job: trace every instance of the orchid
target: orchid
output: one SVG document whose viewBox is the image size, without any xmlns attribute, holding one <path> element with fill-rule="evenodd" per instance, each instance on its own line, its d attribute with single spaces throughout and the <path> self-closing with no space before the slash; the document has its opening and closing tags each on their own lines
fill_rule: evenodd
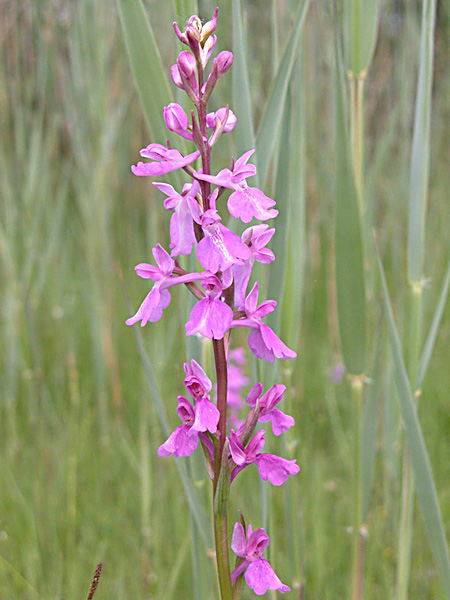
<svg viewBox="0 0 450 600">
<path fill-rule="evenodd" d="M 207 397 L 212 388 L 212 383 L 201 366 L 192 358 L 190 367 L 188 363 L 184 363 L 184 369 L 186 376 L 184 384 L 189 394 L 195 399 L 200 399 Z"/>
<path fill-rule="evenodd" d="M 256 464 L 262 479 L 271 483 L 275 486 L 279 486 L 283 484 L 289 476 L 297 474 L 300 470 L 295 459 L 288 460 L 278 456 L 261 452 L 265 444 L 265 430 L 259 430 L 253 437 L 245 448 L 242 442 L 235 431 L 231 428 L 228 441 L 230 452 L 233 460 L 236 465 L 232 471 L 231 476 L 231 483 L 243 469 L 251 464 Z"/>
<path fill-rule="evenodd" d="M 172 256 L 187 255 L 191 253 L 193 245 L 197 243 L 194 230 L 194 220 L 193 215 L 197 214 L 198 210 L 198 205 L 195 198 L 199 190 L 199 184 L 195 180 L 192 184 L 188 183 L 183 186 L 182 194 L 180 194 L 170 185 L 166 183 L 154 182 L 153 185 L 166 195 L 167 199 L 164 202 L 164 207 L 168 210 L 174 210 L 170 223 L 170 234 L 171 240 Z"/>
<path fill-rule="evenodd" d="M 275 258 L 273 251 L 265 247 L 270 241 L 275 232 L 275 228 L 271 228 L 266 224 L 260 224 L 246 229 L 242 234 L 241 239 L 248 246 L 250 253 L 250 257 L 241 264 L 235 263 L 232 267 L 232 271 L 235 288 L 235 299 L 234 303 L 236 307 L 240 307 L 244 305 L 245 301 L 245 296 L 253 265 L 255 261 L 265 264 L 272 262 Z"/>
<path fill-rule="evenodd" d="M 242 155 L 235 163 L 233 169 L 224 169 L 215 176 L 196 171 L 194 176 L 198 179 L 212 183 L 218 186 L 235 190 L 230 196 L 228 202 L 228 209 L 231 215 L 236 218 L 240 218 L 245 223 L 249 223 L 254 217 L 260 220 L 266 220 L 274 218 L 278 215 L 278 210 L 272 208 L 276 203 L 257 188 L 249 187 L 246 182 L 247 178 L 256 174 L 256 167 L 252 164 L 246 164 L 255 150 L 250 150 Z"/>
<path fill-rule="evenodd" d="M 188 400 L 182 396 L 178 396 L 178 402 L 177 413 L 184 424 L 176 428 L 166 441 L 158 448 L 158 456 L 165 457 L 173 454 L 175 458 L 189 456 L 196 450 L 198 442 L 198 430 L 193 430 L 192 426 L 195 419 L 194 409 Z"/>
<path fill-rule="evenodd" d="M 148 321 L 153 322 L 157 321 L 162 317 L 163 311 L 170 304 L 171 296 L 168 288 L 178 284 L 189 283 L 201 279 L 201 275 L 197 273 L 189 273 L 178 277 L 173 275 L 175 267 L 175 263 L 159 243 L 153 250 L 153 254 L 158 267 L 145 263 L 138 264 L 135 268 L 138 275 L 145 279 L 151 279 L 155 281 L 153 288 L 146 297 L 135 315 L 126 321 L 126 325 L 132 325 L 141 320 L 141 327 L 145 326 Z"/>
<path fill-rule="evenodd" d="M 178 189 L 163 181 L 152 182 L 165 197 L 164 206 L 170 213 L 170 254 L 159 244 L 152 250 L 156 265 L 141 263 L 135 267 L 139 277 L 153 280 L 153 286 L 136 313 L 126 321 L 128 325 L 158 321 L 171 300 L 170 287 L 183 283 L 196 299 L 185 326 L 186 336 L 197 335 L 212 341 L 216 379 L 215 385 L 200 363 L 193 359 L 184 363 L 184 386 L 189 398 L 178 394 L 176 411 L 181 422 L 158 449 L 158 456 L 178 459 L 190 456 L 200 446 L 204 454 L 206 468 L 213 485 L 216 560 L 222 600 L 239 600 L 240 590 L 237 581 L 242 574 L 249 587 L 260 596 L 268 590 L 288 591 L 262 555 L 270 540 L 262 528 L 253 532 L 250 524 L 245 535 L 245 520 L 235 525 L 231 547 L 240 559 L 235 570 L 231 573 L 228 555 L 227 515 L 231 484 L 239 473 L 252 464 L 256 464 L 261 478 L 278 487 L 300 471 L 296 461 L 265 452 L 265 429 L 256 430 L 258 424 L 270 422 L 275 436 L 288 432 L 296 421 L 278 408 L 286 389 L 283 384 L 275 384 L 263 394 L 263 385 L 258 382 L 251 387 L 243 403 L 243 394 L 250 381 L 246 373 L 246 357 L 243 348 L 231 348 L 231 329 L 241 327 L 250 329 L 247 345 L 257 357 L 273 362 L 275 358 L 294 358 L 297 354 L 285 345 L 263 320 L 277 305 L 272 299 L 258 304 L 259 283 L 246 293 L 254 263 L 270 264 L 276 257 L 268 246 L 276 230 L 263 222 L 249 227 L 240 236 L 226 225 L 225 204 L 219 205 L 225 188 L 233 190 L 226 205 L 232 217 L 248 224 L 253 218 L 264 221 L 277 217 L 276 202 L 258 188 L 247 186 L 247 179 L 256 174 L 256 166 L 249 161 L 255 150 L 250 150 L 215 175 L 211 175 L 211 152 L 221 135 L 232 132 L 238 122 L 229 105 L 208 113 L 208 101 L 219 79 L 226 74 L 233 64 L 233 54 L 225 49 L 214 58 L 208 76 L 205 70 L 215 48 L 218 8 L 204 25 L 196 14 L 190 17 L 183 31 L 174 23 L 175 33 L 188 50 L 183 50 L 170 70 L 173 84 L 185 92 L 195 109 L 187 112 L 180 104 L 172 102 L 163 108 L 164 122 L 169 132 L 179 135 L 198 148 L 184 155 L 169 144 L 152 143 L 140 151 L 141 156 L 151 160 L 130 167 L 136 176 L 161 176 L 175 170 L 183 170 L 188 180 Z M 199 272 L 188 272 L 178 263 L 189 255 L 200 264 Z M 200 158 L 201 165 L 193 165 Z"/>
<path fill-rule="evenodd" d="M 269 537 L 262 528 L 253 531 L 251 523 L 248 526 L 246 535 L 242 524 L 237 522 L 234 527 L 231 545 L 233 552 L 239 557 L 244 559 L 236 568 L 231 575 L 233 583 L 241 575 L 245 572 L 245 580 L 248 586 L 258 595 L 263 595 L 269 590 L 278 590 L 281 594 L 291 590 L 290 588 L 282 583 L 266 559 L 262 558 L 262 554 L 269 544 Z"/>
<path fill-rule="evenodd" d="M 236 117 L 233 112 L 229 109 L 221 108 L 216 111 L 207 114 L 206 118 L 206 122 L 209 129 L 215 130 L 217 126 L 218 121 L 220 126 L 225 120 L 225 124 L 223 126 L 223 133 L 227 133 L 231 132 L 234 128 L 237 121 Z"/>
<path fill-rule="evenodd" d="M 198 259 L 202 266 L 213 273 L 217 272 L 220 267 L 222 271 L 227 269 L 234 264 L 242 264 L 242 259 L 247 259 L 251 256 L 248 248 L 242 241 L 239 236 L 220 223 L 221 219 L 215 207 L 216 193 L 211 196 L 210 208 L 204 212 L 201 216 L 196 219 L 203 231 L 204 235 L 203 239 L 198 243 L 197 252 Z"/>
<path fill-rule="evenodd" d="M 258 305 L 259 284 L 256 282 L 247 297 L 244 306 L 245 318 L 237 320 L 233 320 L 232 327 L 246 327 L 253 330 L 248 337 L 248 343 L 251 350 L 258 358 L 263 358 L 269 362 L 274 362 L 275 357 L 281 359 L 295 358 L 297 356 L 295 352 L 287 347 L 268 325 L 262 322 L 262 318 L 274 311 L 277 303 L 272 300 L 268 300 Z"/>
<path fill-rule="evenodd" d="M 294 418 L 284 413 L 275 406 L 282 400 L 286 387 L 283 385 L 275 384 L 259 399 L 259 422 L 271 422 L 274 435 L 278 436 L 287 431 L 296 424 Z M 255 406 L 260 394 L 255 397 L 255 394 L 249 393 L 245 401 L 251 406 Z"/>
<path fill-rule="evenodd" d="M 165 124 L 169 131 L 172 131 L 189 140 L 193 140 L 193 135 L 191 131 L 189 131 L 189 120 L 187 115 L 183 108 L 178 103 L 171 103 L 163 109 L 163 116 Z"/>
<path fill-rule="evenodd" d="M 206 297 L 198 302 L 192 309 L 189 320 L 186 324 L 186 335 L 192 335 L 197 332 L 205 337 L 217 340 L 222 339 L 230 327 L 233 317 L 233 311 L 228 305 L 220 300 L 223 289 L 220 279 L 211 273 L 205 272 L 202 276 L 202 286 L 206 292 Z"/>
<path fill-rule="evenodd" d="M 159 176 L 183 168 L 197 160 L 200 155 L 198 150 L 184 157 L 178 150 L 171 148 L 170 149 L 160 144 L 154 143 L 139 151 L 142 157 L 151 159 L 156 162 L 148 163 L 139 162 L 136 166 L 132 165 L 131 169 L 135 176 Z"/>
</svg>

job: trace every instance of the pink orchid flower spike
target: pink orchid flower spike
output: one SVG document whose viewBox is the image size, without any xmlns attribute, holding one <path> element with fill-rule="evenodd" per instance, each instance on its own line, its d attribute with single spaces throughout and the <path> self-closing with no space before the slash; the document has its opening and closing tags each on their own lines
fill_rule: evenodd
<svg viewBox="0 0 450 600">
<path fill-rule="evenodd" d="M 195 177 L 201 180 L 207 181 L 216 185 L 234 190 L 228 200 L 228 209 L 232 216 L 236 218 L 240 218 L 244 223 L 248 223 L 254 218 L 263 221 L 274 218 L 278 215 L 278 210 L 272 208 L 276 204 L 274 200 L 266 196 L 262 191 L 257 188 L 249 187 L 246 182 L 247 178 L 256 174 L 256 167 L 252 164 L 247 164 L 247 162 L 255 150 L 250 150 L 241 156 L 235 163 L 233 170 L 227 169 L 223 169 L 215 176 L 204 174 L 200 172 L 195 172 Z"/>
<path fill-rule="evenodd" d="M 246 535 L 242 524 L 238 521 L 234 527 L 231 545 L 233 552 L 238 556 L 244 559 L 242 563 L 235 569 L 231 575 L 233 584 L 239 576 L 244 573 L 246 583 L 255 593 L 260 596 L 264 594 L 269 590 L 278 590 L 281 594 L 291 590 L 289 587 L 281 582 L 267 560 L 261 556 L 269 544 L 269 537 L 263 528 L 253 531 L 251 523 L 248 526 Z"/>
</svg>

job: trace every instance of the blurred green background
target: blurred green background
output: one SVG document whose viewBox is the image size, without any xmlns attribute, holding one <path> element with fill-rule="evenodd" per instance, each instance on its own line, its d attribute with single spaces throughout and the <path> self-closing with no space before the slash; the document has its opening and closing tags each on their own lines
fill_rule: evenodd
<svg viewBox="0 0 450 600">
<path fill-rule="evenodd" d="M 168 216 L 148 179 L 133 177 L 129 167 L 152 139 L 134 86 L 116 4 L 111 0 L 22 0 L 1 2 L 0 113 L 0 292 L 1 296 L 0 507 L 0 599 L 84 599 L 97 561 L 104 560 L 104 572 L 95 599 L 216 598 L 212 545 L 205 549 L 189 511 L 174 461 L 156 457 L 156 450 L 165 438 L 153 397 L 158 389 L 171 425 L 176 425 L 175 398 L 182 388 L 183 362 L 189 356 L 209 353 L 195 341 L 186 346 L 184 324 L 189 305 L 183 290 L 176 290 L 162 321 L 144 328 L 140 353 L 135 332 L 123 323 L 145 295 L 148 286 L 134 275 L 134 264 L 151 259 L 151 246 L 168 240 Z M 271 535 L 270 558 L 280 577 L 294 589 L 286 598 L 335 599 L 346 597 L 349 574 L 352 514 L 352 410 L 346 378 L 335 384 L 331 375 L 342 359 L 339 342 L 333 243 L 336 168 L 333 3 L 311 1 L 295 56 L 283 118 L 275 133 L 265 189 L 274 195 L 281 212 L 273 245 L 282 262 L 273 264 L 268 289 L 286 291 L 278 324 L 287 342 L 298 347 L 298 360 L 280 364 L 277 378 L 288 385 L 287 407 L 298 423 L 284 441 L 270 440 L 269 448 L 299 459 L 301 475 L 281 489 L 262 488 L 254 472 L 238 483 L 232 497 L 231 522 L 242 509 L 250 523 L 267 526 Z M 375 227 L 401 336 L 407 343 L 410 320 L 407 275 L 408 202 L 412 137 L 419 62 L 421 2 L 384 0 L 379 5 L 377 45 L 365 85 L 365 193 L 369 231 Z M 370 284 L 367 291 L 372 331 L 381 332 L 369 353 L 375 448 L 375 469 L 368 513 L 364 577 L 366 598 L 394 598 L 403 448 L 401 423 L 378 283 Z M 450 119 L 450 2 L 437 2 L 431 133 L 431 164 L 424 267 L 423 339 L 429 330 L 449 260 Z M 450 311 L 445 308 L 423 387 L 419 412 L 446 529 L 450 534 L 450 421 L 448 347 L 450 340 Z M 255 128 L 259 121 L 292 27 L 296 0 L 241 0 Z M 410 599 L 444 598 L 419 509 L 413 531 Z M 170 24 L 178 16 L 169 0 L 144 1 L 166 73 L 180 50 Z M 220 49 L 234 49 L 232 1 L 222 1 L 218 32 Z M 198 456 L 185 462 L 209 517 L 209 487 Z M 242 100 L 229 74 L 218 84 L 215 107 Z M 232 135 L 218 145 L 215 167 L 222 168 L 241 142 Z M 215 3 L 200 1 L 199 16 L 210 19 Z M 149 382 L 141 358 L 145 350 L 154 379 Z M 372 264 L 368 279 L 378 279 Z"/>
</svg>

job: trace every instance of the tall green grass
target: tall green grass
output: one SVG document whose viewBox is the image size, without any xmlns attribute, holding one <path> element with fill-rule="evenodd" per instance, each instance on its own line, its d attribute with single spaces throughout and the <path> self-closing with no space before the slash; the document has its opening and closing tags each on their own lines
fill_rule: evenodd
<svg viewBox="0 0 450 600">
<path fill-rule="evenodd" d="M 135 333 L 123 322 L 148 288 L 133 273 L 135 263 L 149 259 L 152 245 L 167 241 L 167 215 L 148 181 L 132 177 L 129 167 L 142 147 L 165 136 L 158 107 L 176 95 L 167 73 L 179 47 L 170 25 L 175 18 L 182 24 L 196 3 L 125 0 L 118 2 L 29 1 L 2 4 L 0 19 L 3 52 L 0 57 L 0 282 L 1 297 L 0 510 L 0 598 L 46 599 L 86 597 L 93 569 L 100 559 L 105 563 L 96 599 L 216 598 L 208 487 L 200 456 L 180 463 L 156 458 L 156 449 L 166 436 L 164 417 L 175 426 L 174 408 L 187 351 L 184 341 L 185 295 L 175 293 L 164 320 Z M 357 38 L 368 42 L 375 17 L 364 12 L 365 2 L 348 3 L 336 22 L 330 3 L 232 1 L 220 5 L 219 45 L 235 52 L 234 70 L 219 82 L 218 102 L 228 103 L 238 117 L 237 131 L 217 146 L 217 162 L 256 145 L 261 158 L 259 184 L 276 198 L 281 212 L 273 245 L 278 257 L 264 286 L 280 302 L 279 325 L 286 342 L 298 349 L 299 359 L 262 374 L 288 384 L 287 411 L 296 417 L 297 427 L 284 441 L 271 440 L 267 450 L 298 458 L 303 471 L 284 491 L 273 495 L 267 487 L 262 494 L 256 472 L 233 485 L 231 521 L 242 509 L 254 526 L 266 521 L 271 535 L 271 561 L 296 598 L 345 598 L 350 596 L 352 503 L 354 414 L 346 382 L 333 383 L 329 373 L 344 359 L 350 374 L 369 377 L 361 407 L 363 440 L 360 478 L 363 521 L 368 533 L 364 543 L 364 598 L 393 598 L 397 588 L 397 557 L 403 543 L 400 526 L 403 439 L 410 449 L 419 506 L 412 524 L 408 598 L 448 598 L 446 543 L 449 535 L 450 491 L 447 345 L 450 337 L 448 207 L 449 80 L 446 76 L 449 47 L 450 8 L 438 2 L 434 40 L 433 83 L 428 143 L 420 143 L 420 89 L 427 89 L 420 72 L 429 64 L 420 43 L 423 3 L 382 2 L 377 19 L 377 40 L 364 56 L 354 54 Z M 359 116 L 364 216 L 359 223 L 365 259 L 345 253 L 358 205 L 358 188 L 352 180 L 351 91 L 346 79 L 352 59 L 355 73 L 367 70 Z M 427 219 L 420 238 L 421 332 L 415 351 L 410 342 L 411 317 L 408 266 L 408 207 L 418 193 L 422 208 L 428 195 Z M 372 227 L 376 230 L 390 303 L 385 303 L 372 242 Z M 367 303 L 366 343 L 351 307 L 356 298 Z M 429 180 L 419 189 L 413 178 L 429 159 Z M 344 67 L 339 81 L 335 67 L 335 26 Z M 420 409 L 415 413 L 407 378 L 421 393 Z M 197 3 L 201 17 L 208 18 L 215 5 L 207 0 Z M 201 345 L 194 339 L 188 350 L 200 357 Z M 342 334 L 342 301 L 349 307 Z M 342 269 L 350 278 L 350 288 L 342 287 Z M 128 61 L 143 47 L 140 64 Z M 404 369 L 414 358 L 416 377 Z M 409 235 L 410 245 L 419 244 L 417 235 Z M 339 37 L 349 26 L 353 37 Z"/>
</svg>

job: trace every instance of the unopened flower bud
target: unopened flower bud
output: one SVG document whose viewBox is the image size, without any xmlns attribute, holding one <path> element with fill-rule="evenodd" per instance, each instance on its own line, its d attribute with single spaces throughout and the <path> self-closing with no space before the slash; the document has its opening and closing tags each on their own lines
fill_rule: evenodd
<svg viewBox="0 0 450 600">
<path fill-rule="evenodd" d="M 177 64 L 175 64 L 171 67 L 170 71 L 173 83 L 178 87 L 181 89 L 185 89 L 184 88 Z"/>
<path fill-rule="evenodd" d="M 231 67 L 233 63 L 233 56 L 232 52 L 228 51 L 222 51 L 217 56 L 214 61 L 217 65 L 218 73 L 218 77 L 223 76 Z"/>
<path fill-rule="evenodd" d="M 181 106 L 176 103 L 170 103 L 168 106 L 164 107 L 163 112 L 164 121 L 169 131 L 174 132 L 187 139 L 192 139 L 192 133 L 188 129 L 189 123 L 188 116 Z"/>
<path fill-rule="evenodd" d="M 188 20 L 185 32 L 189 39 L 188 33 L 190 33 L 197 41 L 201 41 L 202 25 L 200 18 L 196 15 L 192 15 Z"/>
<path fill-rule="evenodd" d="M 180 53 L 177 59 L 177 64 L 180 71 L 184 74 L 187 79 L 190 79 L 193 74 L 195 74 L 196 61 L 194 56 L 188 51 L 184 51 Z"/>
<path fill-rule="evenodd" d="M 196 73 L 196 59 L 189 51 L 182 51 L 177 59 L 178 74 L 181 80 L 181 89 L 185 90 L 189 97 L 194 103 L 197 99 L 198 91 L 195 73 Z M 172 75 L 172 77 L 176 85 L 178 79 Z"/>
<path fill-rule="evenodd" d="M 213 130 L 217 129 L 216 128 L 216 118 L 223 124 L 224 119 L 226 118 L 227 108 L 221 108 L 214 112 L 208 113 L 206 118 L 208 127 Z M 228 117 L 224 126 L 222 130 L 223 133 L 227 133 L 231 132 L 234 128 L 237 121 L 236 117 L 232 111 L 228 108 Z"/>
</svg>

